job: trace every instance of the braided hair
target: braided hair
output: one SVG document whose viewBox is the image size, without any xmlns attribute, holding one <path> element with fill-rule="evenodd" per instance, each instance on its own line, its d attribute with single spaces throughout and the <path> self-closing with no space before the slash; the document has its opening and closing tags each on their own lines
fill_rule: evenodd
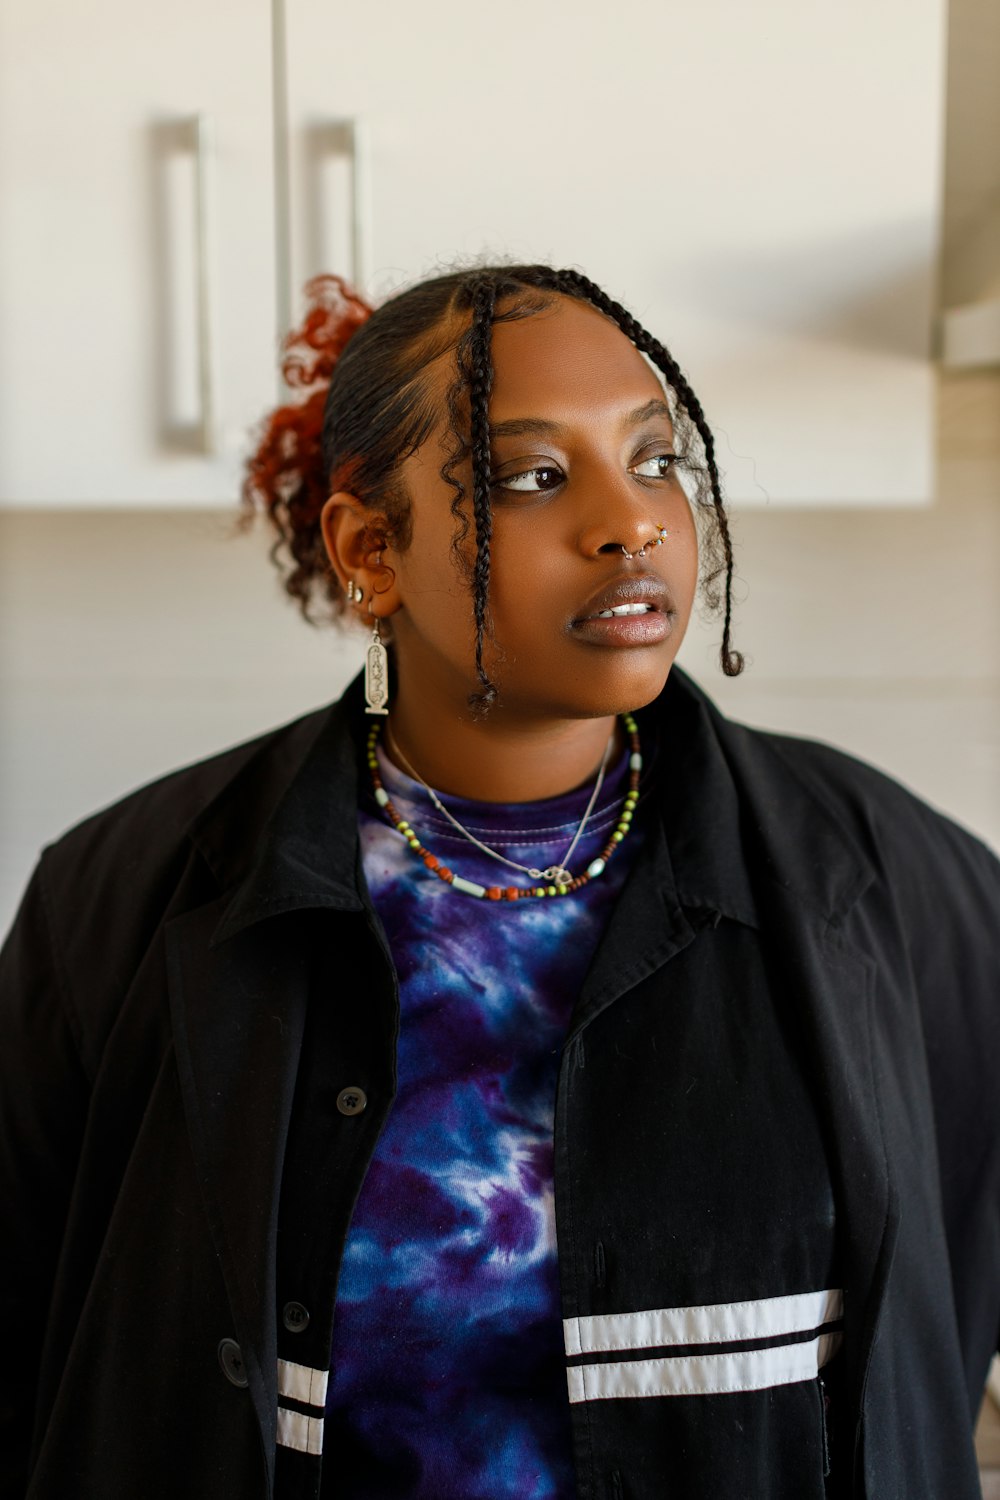
<svg viewBox="0 0 1000 1500">
<path fill-rule="evenodd" d="M 496 323 L 541 312 L 557 294 L 587 302 L 610 319 L 664 377 L 686 469 L 693 476 L 695 512 L 702 522 L 702 589 L 709 610 L 720 607 L 718 580 L 724 575 L 721 668 L 728 677 L 741 674 L 745 658 L 731 646 L 733 551 L 712 434 L 700 403 L 675 359 L 625 308 L 579 271 L 539 265 L 484 265 L 446 272 L 396 294 L 374 312 L 339 276 L 316 277 L 306 288 L 311 306 L 305 320 L 285 341 L 285 381 L 305 392 L 302 399 L 273 413 L 247 466 L 242 498 L 244 522 L 263 509 L 278 532 L 270 556 L 286 572 L 285 587 L 312 623 L 316 599 L 323 596 L 332 615 L 343 615 L 347 603 L 325 553 L 319 519 L 327 496 L 347 489 L 378 517 L 379 534 L 403 551 L 411 540 L 409 500 L 398 474 L 403 461 L 425 441 L 441 418 L 426 369 L 438 356 L 454 351 L 455 375 L 446 393 L 450 449 L 440 474 L 454 492 L 451 507 L 457 525 L 451 547 L 471 589 L 478 687 L 468 699 L 476 713 L 487 712 L 499 693 L 483 666 L 484 645 L 491 632 L 489 604 L 492 528 L 489 402 L 493 383 L 492 330 Z M 464 545 L 470 530 L 470 507 L 459 469 L 470 461 L 475 556 L 470 565 Z"/>
</svg>

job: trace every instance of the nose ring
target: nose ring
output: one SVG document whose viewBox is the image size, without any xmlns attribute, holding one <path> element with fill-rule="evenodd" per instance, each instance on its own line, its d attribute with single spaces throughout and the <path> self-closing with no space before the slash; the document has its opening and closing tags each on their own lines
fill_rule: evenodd
<svg viewBox="0 0 1000 1500">
<path fill-rule="evenodd" d="M 669 533 L 666 528 L 657 523 L 658 530 L 658 534 L 656 538 L 644 543 L 641 549 L 634 553 L 627 551 L 624 545 L 621 545 L 621 551 L 626 558 L 631 560 L 634 557 L 644 557 L 648 547 L 657 546 L 661 545 Z"/>
</svg>

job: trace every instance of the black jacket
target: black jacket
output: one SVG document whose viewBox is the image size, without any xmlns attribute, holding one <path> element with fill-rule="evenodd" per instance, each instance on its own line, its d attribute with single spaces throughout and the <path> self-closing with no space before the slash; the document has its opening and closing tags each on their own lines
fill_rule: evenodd
<svg viewBox="0 0 1000 1500">
<path fill-rule="evenodd" d="M 3 1341 L 2 1496 L 295 1500 L 318 1492 L 321 1461 L 307 1443 L 275 1442 L 282 1422 L 306 1433 L 318 1406 L 300 1373 L 325 1368 L 341 1246 L 394 1089 L 395 973 L 360 870 L 355 812 L 364 723 L 358 683 L 336 705 L 159 781 L 76 827 L 43 853 L 3 954 L 0 1061 Z M 971 1500 L 980 1493 L 970 1430 L 1000 1326 L 1000 864 L 982 843 L 874 769 L 825 746 L 730 723 L 677 667 L 658 701 L 640 715 L 640 727 L 658 724 L 672 757 L 644 845 L 589 970 L 562 1055 L 555 1121 L 556 1216 L 564 1318 L 664 1307 L 663 1260 L 652 1249 L 670 1230 L 657 1149 L 661 1050 L 669 1045 L 670 997 L 740 980 L 740 942 L 762 933 L 794 1023 L 831 1158 L 845 1285 L 841 1492 L 876 1500 Z M 657 1399 L 579 1401 L 572 1409 L 577 1488 L 582 1500 L 641 1500 L 674 1492 Z M 348 1114 L 335 1103 L 346 1088 L 362 1091 L 368 1107 Z M 615 1271 L 606 1281 L 593 1274 L 597 1240 Z"/>
</svg>

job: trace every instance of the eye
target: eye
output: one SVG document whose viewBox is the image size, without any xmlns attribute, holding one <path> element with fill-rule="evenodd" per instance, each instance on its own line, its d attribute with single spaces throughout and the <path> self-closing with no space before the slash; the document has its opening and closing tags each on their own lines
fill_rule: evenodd
<svg viewBox="0 0 1000 1500">
<path fill-rule="evenodd" d="M 667 478 L 675 468 L 679 460 L 679 455 L 672 453 L 661 453 L 647 458 L 632 466 L 631 471 L 642 477 L 659 478 Z"/>
<path fill-rule="evenodd" d="M 556 487 L 564 478 L 560 469 L 550 466 L 540 466 L 507 476 L 502 476 L 491 481 L 492 490 L 509 491 L 525 494 L 537 494 Z"/>
</svg>

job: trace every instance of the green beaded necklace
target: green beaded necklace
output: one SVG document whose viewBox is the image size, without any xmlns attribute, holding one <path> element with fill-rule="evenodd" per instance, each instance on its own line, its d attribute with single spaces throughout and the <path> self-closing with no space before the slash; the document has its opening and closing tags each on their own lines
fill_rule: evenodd
<svg viewBox="0 0 1000 1500">
<path fill-rule="evenodd" d="M 618 822 L 601 854 L 590 862 L 584 874 L 564 883 L 526 887 L 481 886 L 456 874 L 425 847 L 409 822 L 399 815 L 383 785 L 379 773 L 376 748 L 382 725 L 377 722 L 370 730 L 367 745 L 367 761 L 371 775 L 375 799 L 389 821 L 403 836 L 412 851 L 434 875 L 457 891 L 479 899 L 514 901 L 519 899 L 557 897 L 572 894 L 601 874 L 628 832 L 638 800 L 642 761 L 637 723 L 627 712 L 622 717 L 630 739 L 629 786 Z"/>
</svg>

